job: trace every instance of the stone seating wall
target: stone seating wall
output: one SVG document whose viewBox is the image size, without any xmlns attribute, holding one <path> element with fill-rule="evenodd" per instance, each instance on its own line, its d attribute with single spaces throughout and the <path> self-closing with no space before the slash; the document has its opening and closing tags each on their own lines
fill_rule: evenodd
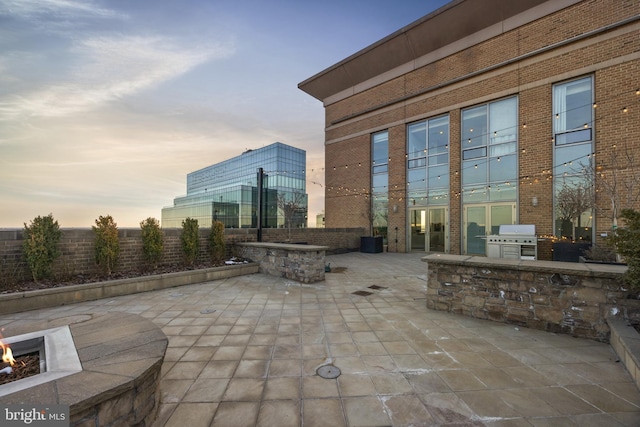
<svg viewBox="0 0 640 427">
<path fill-rule="evenodd" d="M 623 284 L 622 276 L 626 270 L 626 266 L 544 261 L 525 261 L 442 254 L 425 256 L 422 260 L 427 263 L 428 275 L 427 308 L 552 332 L 565 333 L 609 343 L 610 331 L 607 318 L 613 316 L 623 317 L 636 301 L 626 299 L 628 291 Z"/>
</svg>

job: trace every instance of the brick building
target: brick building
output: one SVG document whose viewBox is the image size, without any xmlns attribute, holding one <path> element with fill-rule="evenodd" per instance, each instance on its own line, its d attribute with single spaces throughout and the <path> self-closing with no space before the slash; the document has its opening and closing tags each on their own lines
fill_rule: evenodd
<svg viewBox="0 0 640 427">
<path fill-rule="evenodd" d="M 638 207 L 640 146 L 640 2 L 636 0 L 455 0 L 299 84 L 300 89 L 323 102 L 325 109 L 325 222 L 327 227 L 366 227 L 386 237 L 390 251 L 421 251 L 460 254 L 485 254 L 484 235 L 495 233 L 499 224 L 535 224 L 537 234 L 591 242 L 610 232 L 623 207 Z"/>
</svg>

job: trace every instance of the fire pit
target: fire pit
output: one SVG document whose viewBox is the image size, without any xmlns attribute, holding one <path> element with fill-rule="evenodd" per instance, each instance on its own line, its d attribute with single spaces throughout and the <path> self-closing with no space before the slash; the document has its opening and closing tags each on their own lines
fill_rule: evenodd
<svg viewBox="0 0 640 427">
<path fill-rule="evenodd" d="M 31 353 L 39 354 L 40 374 L 31 376 L 0 386 L 0 396 L 4 396 L 15 392 L 82 371 L 82 367 L 68 326 L 64 326 L 3 339 L 2 342 L 11 350 L 11 354 L 15 357 Z M 19 366 L 12 369 L 20 369 Z"/>
<path fill-rule="evenodd" d="M 4 404 L 48 404 L 69 405 L 70 426 L 138 425 L 150 426 L 158 409 L 160 372 L 168 341 L 163 332 L 151 321 L 136 315 L 121 313 L 110 313 L 103 315 L 87 315 L 81 321 L 66 326 L 46 329 L 4 339 L 16 353 L 36 351 L 44 357 L 44 372 L 24 379 L 0 385 L 0 401 Z M 17 321 L 4 326 L 7 336 L 13 330 L 24 329 L 24 322 Z M 59 319 L 50 321 L 49 326 L 55 326 Z M 34 326 L 42 327 L 42 322 L 36 322 Z"/>
</svg>

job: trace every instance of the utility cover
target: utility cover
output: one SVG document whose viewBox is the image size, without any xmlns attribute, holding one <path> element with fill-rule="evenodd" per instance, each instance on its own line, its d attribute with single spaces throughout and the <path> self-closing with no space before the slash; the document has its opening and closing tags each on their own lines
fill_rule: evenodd
<svg viewBox="0 0 640 427">
<path fill-rule="evenodd" d="M 334 379 L 338 377 L 341 373 L 340 369 L 334 366 L 329 364 L 330 365 L 325 365 L 318 368 L 316 372 L 320 377 L 327 379 Z"/>
</svg>

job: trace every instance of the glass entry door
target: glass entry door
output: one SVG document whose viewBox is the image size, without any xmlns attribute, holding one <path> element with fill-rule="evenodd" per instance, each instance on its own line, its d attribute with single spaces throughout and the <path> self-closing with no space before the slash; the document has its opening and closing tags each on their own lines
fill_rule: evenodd
<svg viewBox="0 0 640 427">
<path fill-rule="evenodd" d="M 412 209 L 410 212 L 410 247 L 412 251 L 426 251 L 426 209 Z"/>
<path fill-rule="evenodd" d="M 468 205 L 464 207 L 463 234 L 463 248 L 465 254 L 482 255 L 486 255 L 486 241 L 485 237 L 490 234 L 498 234 L 499 226 L 503 224 L 515 224 L 516 216 L 516 212 L 515 203 L 507 204 L 494 204 Z"/>
<path fill-rule="evenodd" d="M 448 252 L 448 227 L 447 208 L 444 207 L 428 208 L 428 223 L 427 246 L 429 252 Z"/>
<path fill-rule="evenodd" d="M 412 209 L 410 212 L 410 247 L 412 251 L 444 252 L 448 252 L 448 209 L 445 207 L 433 207 L 435 208 Z"/>
</svg>

